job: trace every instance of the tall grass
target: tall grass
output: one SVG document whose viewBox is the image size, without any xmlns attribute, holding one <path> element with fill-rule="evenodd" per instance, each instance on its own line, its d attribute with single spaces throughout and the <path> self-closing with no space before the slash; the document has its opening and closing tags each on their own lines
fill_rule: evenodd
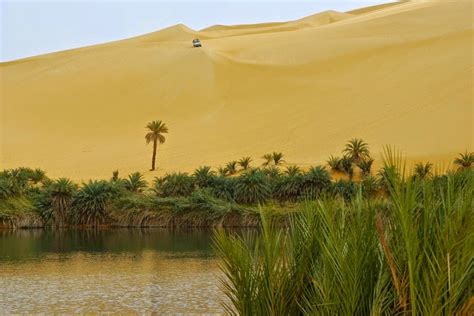
<svg viewBox="0 0 474 316">
<path fill-rule="evenodd" d="M 253 315 L 291 315 L 306 314 L 329 315 L 374 315 L 389 314 L 432 315 L 467 315 L 473 313 L 474 231 L 473 194 L 474 190 L 474 172 L 469 169 L 430 180 L 408 175 L 399 154 L 387 150 L 385 156 L 385 177 L 388 193 L 386 198 L 368 199 L 359 188 L 354 199 L 346 200 L 334 196 L 306 202 L 292 217 L 288 228 L 277 227 L 263 214 L 261 233 L 239 236 L 223 231 L 216 231 L 215 246 L 218 255 L 222 260 L 221 266 L 224 276 L 222 280 L 223 290 L 229 300 L 225 308 L 230 314 Z"/>
</svg>

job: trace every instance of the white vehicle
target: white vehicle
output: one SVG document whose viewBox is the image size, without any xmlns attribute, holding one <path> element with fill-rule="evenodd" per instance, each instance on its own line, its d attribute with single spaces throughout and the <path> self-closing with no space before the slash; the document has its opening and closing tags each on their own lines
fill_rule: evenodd
<svg viewBox="0 0 474 316">
<path fill-rule="evenodd" d="M 192 40 L 193 47 L 202 47 L 201 43 L 199 39 L 193 39 L 193 42 Z"/>
</svg>

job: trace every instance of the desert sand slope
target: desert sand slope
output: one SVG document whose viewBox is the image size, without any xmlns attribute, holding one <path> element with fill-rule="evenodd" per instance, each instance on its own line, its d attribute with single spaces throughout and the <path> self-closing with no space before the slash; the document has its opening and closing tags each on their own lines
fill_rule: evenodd
<svg viewBox="0 0 474 316">
<path fill-rule="evenodd" d="M 473 9 L 471 1 L 427 1 L 405 3 L 349 14 L 330 12 L 293 22 L 239 27 L 215 27 L 197 32 L 180 25 L 132 39 L 0 64 L 1 112 L 0 168 L 27 166 L 45 168 L 51 176 L 68 176 L 78 180 L 93 177 L 109 177 L 115 168 L 123 175 L 132 171 L 146 172 L 149 177 L 176 170 L 192 171 L 197 165 L 208 164 L 216 167 L 228 161 L 250 154 L 259 164 L 261 155 L 274 150 L 283 151 L 288 162 L 305 166 L 324 162 L 330 154 L 338 154 L 348 138 L 361 137 L 368 141 L 376 158 L 385 144 L 397 146 L 406 152 L 409 160 L 426 159 L 448 163 L 459 151 L 473 150 Z M 163 119 L 170 128 L 168 140 L 158 151 L 159 172 L 149 173 L 151 146 L 144 146 L 145 123 L 154 119 Z M 198 35 L 203 41 L 202 49 L 192 49 L 189 41 Z"/>
</svg>

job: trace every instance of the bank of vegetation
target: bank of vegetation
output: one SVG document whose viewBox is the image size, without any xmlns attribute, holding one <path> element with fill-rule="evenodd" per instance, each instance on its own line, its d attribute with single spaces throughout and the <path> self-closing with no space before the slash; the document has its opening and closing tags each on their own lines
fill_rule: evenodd
<svg viewBox="0 0 474 316">
<path fill-rule="evenodd" d="M 282 153 L 275 152 L 264 155 L 261 162 L 254 161 L 251 157 L 244 157 L 239 160 L 231 161 L 224 166 L 214 169 L 209 166 L 201 166 L 191 174 L 178 172 L 155 178 L 153 182 L 149 184 L 138 171 L 122 178 L 116 170 L 108 180 L 93 180 L 80 184 L 75 183 L 68 178 L 50 179 L 41 169 L 19 168 L 0 171 L 0 225 L 4 227 L 45 227 L 87 226 L 96 227 L 105 225 L 142 227 L 151 226 L 174 227 L 260 226 L 260 212 L 264 212 L 282 224 L 288 224 L 289 214 L 300 209 L 301 204 L 323 198 L 339 199 L 348 203 L 358 196 L 368 199 L 385 199 L 390 193 L 387 175 L 391 168 L 386 165 L 375 173 L 372 169 L 373 161 L 367 143 L 360 139 L 352 139 L 345 146 L 340 157 L 330 156 L 326 166 L 316 166 L 305 169 L 286 163 Z M 436 182 L 443 181 L 448 175 L 434 173 L 433 164 L 420 162 L 414 168 L 412 178 Z M 471 174 L 474 161 L 474 153 L 465 152 L 454 161 L 456 168 L 448 173 L 453 174 L 464 172 Z"/>
</svg>

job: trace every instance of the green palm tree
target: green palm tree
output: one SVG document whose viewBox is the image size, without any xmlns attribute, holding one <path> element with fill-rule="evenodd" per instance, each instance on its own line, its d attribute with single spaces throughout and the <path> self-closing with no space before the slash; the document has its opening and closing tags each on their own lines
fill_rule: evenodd
<svg viewBox="0 0 474 316">
<path fill-rule="evenodd" d="M 41 170 L 43 169 L 36 168 L 31 174 L 30 176 L 30 180 L 35 184 L 42 182 L 47 179 L 45 171 Z"/>
<path fill-rule="evenodd" d="M 341 161 L 342 159 L 338 157 L 331 155 L 328 160 L 327 163 L 332 171 L 335 172 L 344 172 Z"/>
<path fill-rule="evenodd" d="M 271 154 L 266 154 L 262 156 L 262 160 L 263 159 L 266 161 L 263 164 L 264 166 L 268 166 L 273 160 L 273 155 Z"/>
<path fill-rule="evenodd" d="M 195 170 L 193 174 L 196 184 L 198 187 L 202 188 L 210 186 L 215 176 L 215 172 L 211 170 L 211 167 L 207 166 L 202 166 Z"/>
<path fill-rule="evenodd" d="M 144 176 L 140 173 L 139 172 L 135 172 L 135 173 L 130 174 L 127 179 L 124 180 L 124 188 L 131 192 L 138 193 L 142 192 L 147 186 L 147 182 L 144 180 Z"/>
<path fill-rule="evenodd" d="M 276 166 L 281 165 L 284 161 L 283 156 L 284 158 L 284 154 L 280 152 L 273 152 L 272 155 L 273 161 L 275 165 Z"/>
<path fill-rule="evenodd" d="M 113 186 L 109 182 L 102 180 L 95 180 L 83 184 L 81 188 L 77 193 L 74 198 L 72 205 L 75 212 L 76 220 L 78 224 L 83 224 L 97 227 L 99 224 L 104 223 L 108 216 L 107 206 L 110 200 L 115 196 L 116 192 Z"/>
<path fill-rule="evenodd" d="M 223 177 L 227 176 L 229 173 L 228 169 L 226 167 L 222 167 L 222 166 L 217 169 L 219 175 Z"/>
<path fill-rule="evenodd" d="M 271 191 L 265 176 L 261 171 L 256 169 L 252 169 L 247 171 L 237 178 L 237 182 L 235 188 L 235 192 L 236 200 L 240 203 L 249 204 L 253 204 L 262 203 L 267 200 L 270 196 Z"/>
<path fill-rule="evenodd" d="M 370 153 L 369 149 L 368 144 L 361 139 L 353 138 L 347 143 L 345 148 L 343 152 L 352 159 L 355 164 L 359 163 L 364 159 L 369 159 L 370 157 Z"/>
<path fill-rule="evenodd" d="M 285 173 L 286 175 L 291 177 L 296 176 L 301 174 L 301 170 L 298 166 L 292 165 L 293 166 L 288 166 L 285 171 Z"/>
<path fill-rule="evenodd" d="M 374 161 L 374 159 L 370 158 L 366 158 L 362 160 L 356 165 L 360 168 L 361 172 L 362 170 L 362 175 L 365 176 L 366 176 L 370 175 L 372 166 Z"/>
<path fill-rule="evenodd" d="M 429 162 L 425 163 L 419 162 L 415 165 L 414 170 L 414 175 L 420 179 L 424 179 L 427 178 L 432 175 L 432 172 L 433 164 Z"/>
<path fill-rule="evenodd" d="M 54 223 L 56 226 L 63 227 L 66 223 L 67 213 L 72 205 L 73 197 L 77 189 L 77 185 L 70 180 L 66 178 L 61 178 L 51 183 L 50 189 L 51 205 L 53 211 Z"/>
<path fill-rule="evenodd" d="M 114 182 L 118 181 L 119 179 L 119 172 L 118 170 L 114 170 L 112 174 L 112 176 L 111 181 Z"/>
<path fill-rule="evenodd" d="M 168 133 L 168 129 L 165 123 L 164 123 L 160 120 L 156 120 L 147 124 L 146 128 L 149 132 L 145 135 L 146 143 L 148 144 L 152 142 L 154 142 L 153 143 L 152 165 L 151 170 L 155 170 L 155 166 L 157 146 L 158 143 L 163 144 L 166 140 L 165 136 L 162 134 L 164 134 Z"/>
<path fill-rule="evenodd" d="M 251 157 L 245 157 L 241 158 L 238 162 L 238 163 L 242 168 L 243 170 L 247 170 L 250 166 L 250 162 L 252 161 Z"/>
<path fill-rule="evenodd" d="M 352 180 L 354 173 L 353 166 L 353 162 L 352 158 L 346 155 L 340 161 L 341 171 L 345 173 L 349 176 L 350 180 Z"/>
<path fill-rule="evenodd" d="M 454 164 L 458 166 L 460 170 L 461 169 L 467 169 L 471 168 L 474 164 L 474 152 L 468 152 L 467 149 L 465 153 L 460 153 L 458 157 L 454 160 Z"/>
<path fill-rule="evenodd" d="M 231 161 L 226 164 L 226 168 L 229 175 L 232 175 L 236 173 L 237 171 L 237 161 Z"/>
</svg>

